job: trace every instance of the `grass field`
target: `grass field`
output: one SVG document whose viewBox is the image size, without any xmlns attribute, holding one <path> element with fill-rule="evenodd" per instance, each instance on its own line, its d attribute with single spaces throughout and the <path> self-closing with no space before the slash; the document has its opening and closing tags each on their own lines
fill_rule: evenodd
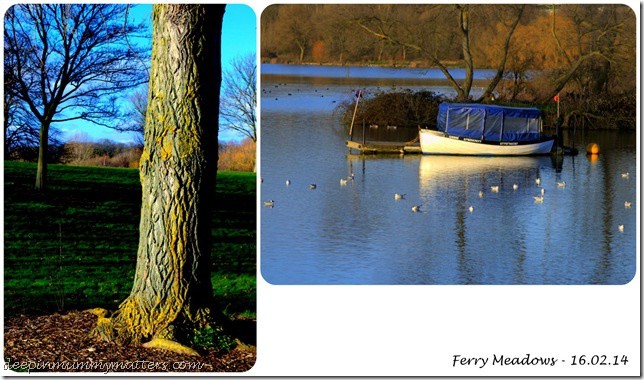
<svg viewBox="0 0 644 380">
<path fill-rule="evenodd" d="M 141 194 L 138 170 L 54 165 L 49 166 L 49 190 L 43 194 L 33 191 L 36 169 L 35 164 L 4 161 L 4 279 L 5 315 L 38 314 L 74 309 L 101 307 L 114 310 L 130 292 L 134 274 L 138 241 Z M 213 232 L 212 277 L 216 300 L 225 313 L 230 316 L 254 317 L 256 304 L 256 177 L 254 173 L 220 172 L 218 178 Z"/>
</svg>

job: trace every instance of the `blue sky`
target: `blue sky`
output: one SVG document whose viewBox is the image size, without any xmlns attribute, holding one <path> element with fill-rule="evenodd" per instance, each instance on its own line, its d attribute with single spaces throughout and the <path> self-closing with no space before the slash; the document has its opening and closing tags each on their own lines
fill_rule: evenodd
<svg viewBox="0 0 644 380">
<path fill-rule="evenodd" d="M 228 4 L 224 15 L 222 35 L 222 69 L 226 70 L 231 59 L 238 56 L 256 52 L 256 16 L 252 8 L 241 4 Z M 63 139 L 67 139 L 79 134 L 85 135 L 92 140 L 107 139 L 125 143 L 133 141 L 132 133 L 126 133 L 80 121 L 60 123 L 56 126 L 63 134 Z M 138 4 L 133 6 L 131 13 L 133 19 L 151 24 L 152 4 Z M 240 140 L 243 136 L 227 131 L 220 131 L 220 140 Z"/>
</svg>

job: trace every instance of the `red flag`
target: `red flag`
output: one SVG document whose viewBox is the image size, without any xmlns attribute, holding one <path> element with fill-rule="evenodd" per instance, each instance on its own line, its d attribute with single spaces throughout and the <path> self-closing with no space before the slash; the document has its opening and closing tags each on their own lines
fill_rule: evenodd
<svg viewBox="0 0 644 380">
<path fill-rule="evenodd" d="M 559 95 L 555 95 L 554 97 L 554 101 L 557 102 L 561 101 L 560 100 L 560 99 Z"/>
</svg>

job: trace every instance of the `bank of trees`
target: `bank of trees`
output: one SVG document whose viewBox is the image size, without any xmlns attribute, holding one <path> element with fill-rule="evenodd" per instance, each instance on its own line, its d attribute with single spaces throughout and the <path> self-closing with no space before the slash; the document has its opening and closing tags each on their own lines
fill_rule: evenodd
<svg viewBox="0 0 644 380">
<path fill-rule="evenodd" d="M 92 141 L 86 133 L 78 133 L 61 145 L 61 156 L 57 159 L 61 162 L 69 165 L 88 166 L 122 167 L 127 168 L 137 168 L 142 150 L 142 145 L 121 143 L 112 141 L 107 139 L 102 139 L 98 141 Z"/>
<path fill-rule="evenodd" d="M 588 64 L 595 68 L 613 66 L 612 70 L 623 70 L 626 64 L 633 73 L 635 56 L 635 15 L 628 6 L 620 5 L 449 5 L 365 5 L 310 4 L 306 5 L 272 5 L 262 13 L 261 28 L 262 36 L 261 55 L 264 62 L 361 64 L 385 64 L 398 66 L 421 65 L 425 67 L 465 67 L 470 60 L 478 68 L 497 68 L 506 57 L 505 50 L 510 50 L 507 60 L 508 71 L 561 69 L 589 59 Z M 602 57 L 612 64 L 599 62 Z"/>
<path fill-rule="evenodd" d="M 279 63 L 352 64 L 379 64 L 391 66 L 436 67 L 440 69 L 459 99 L 488 102 L 498 99 L 513 102 L 548 103 L 558 93 L 570 111 L 565 115 L 579 123 L 595 124 L 608 116 L 597 110 L 627 105 L 625 117 L 633 127 L 635 107 L 636 33 L 635 13 L 627 6 L 615 4 L 519 5 L 508 4 L 488 5 L 428 5 L 422 4 L 394 5 L 390 4 L 354 5 L 273 5 L 262 14 L 262 61 Z M 479 96 L 472 96 L 472 73 L 473 69 L 492 69 L 495 73 Z M 450 67 L 465 68 L 465 79 L 455 80 L 448 71 Z"/>
</svg>

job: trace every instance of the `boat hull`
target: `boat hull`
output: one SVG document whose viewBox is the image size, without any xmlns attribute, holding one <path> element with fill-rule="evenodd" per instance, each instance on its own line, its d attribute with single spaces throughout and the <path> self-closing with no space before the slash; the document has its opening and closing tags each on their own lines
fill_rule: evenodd
<svg viewBox="0 0 644 380">
<path fill-rule="evenodd" d="M 554 138 L 543 139 L 535 142 L 523 143 L 509 143 L 487 142 L 477 140 L 460 138 L 455 136 L 451 136 L 439 131 L 420 129 L 420 140 L 421 150 L 423 154 L 464 155 L 501 156 L 541 155 L 550 153 L 553 147 L 554 142 Z"/>
</svg>

